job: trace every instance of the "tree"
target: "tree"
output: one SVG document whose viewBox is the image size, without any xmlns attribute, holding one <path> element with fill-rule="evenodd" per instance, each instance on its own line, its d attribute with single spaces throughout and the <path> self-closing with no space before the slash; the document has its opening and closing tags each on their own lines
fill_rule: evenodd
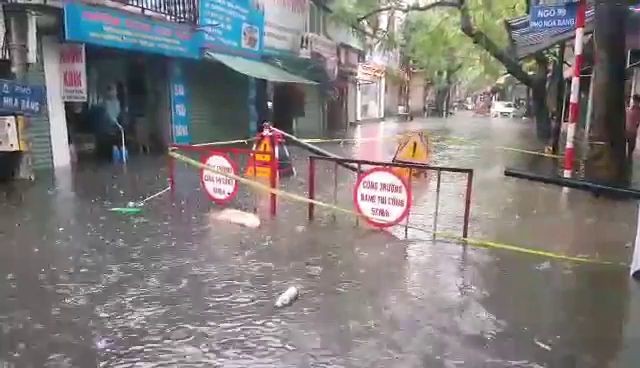
<svg viewBox="0 0 640 368">
<path fill-rule="evenodd" d="M 359 29 L 368 36 L 380 39 L 388 37 L 389 33 L 379 28 L 378 15 L 390 12 L 399 12 L 407 14 L 430 12 L 458 19 L 449 25 L 458 29 L 466 38 L 466 43 L 461 39 L 450 39 L 462 42 L 454 47 L 468 50 L 468 41 L 477 46 L 500 63 L 508 73 L 532 90 L 533 109 L 536 122 L 538 138 L 548 139 L 550 135 L 549 115 L 546 103 L 546 84 L 548 64 L 547 55 L 540 53 L 534 56 L 535 68 L 533 75 L 528 72 L 525 64 L 514 56 L 508 45 L 506 32 L 503 23 L 505 19 L 525 13 L 526 2 L 509 0 L 455 0 L 431 1 L 425 4 L 406 5 L 402 0 L 337 0 L 333 7 L 337 18 Z M 432 39 L 440 37 L 444 34 L 433 34 Z M 428 29 L 421 29 L 420 31 L 429 33 Z"/>
<path fill-rule="evenodd" d="M 628 13 L 626 4 L 619 2 L 597 2 L 595 9 L 595 55 L 593 80 L 593 128 L 590 132 L 589 140 L 593 142 L 601 142 L 605 144 L 595 144 L 590 147 L 587 168 L 587 175 L 594 180 L 619 182 L 625 175 L 625 139 L 624 135 L 625 127 L 625 70 L 626 64 L 625 33 L 625 25 Z"/>
<path fill-rule="evenodd" d="M 504 68 L 493 60 L 487 53 L 478 48 L 461 46 L 469 43 L 468 37 L 459 30 L 456 11 L 442 9 L 431 12 L 410 14 L 406 22 L 404 32 L 404 50 L 414 64 L 425 72 L 427 77 L 432 81 L 436 94 L 436 106 L 439 108 L 444 105 L 443 113 L 447 113 L 449 108 L 448 97 L 454 84 L 459 84 L 465 87 L 471 84 L 475 84 L 472 88 L 477 89 L 495 81 L 504 72 Z"/>
</svg>

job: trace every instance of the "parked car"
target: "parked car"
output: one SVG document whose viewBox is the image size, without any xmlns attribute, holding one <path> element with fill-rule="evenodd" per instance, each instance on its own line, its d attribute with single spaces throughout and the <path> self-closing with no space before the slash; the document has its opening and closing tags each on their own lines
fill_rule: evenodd
<svg viewBox="0 0 640 368">
<path fill-rule="evenodd" d="M 513 102 L 503 101 L 493 101 L 490 111 L 490 116 L 494 118 L 504 117 L 511 118 L 515 118 L 522 117 L 524 113 L 518 108 L 516 106 Z"/>
</svg>

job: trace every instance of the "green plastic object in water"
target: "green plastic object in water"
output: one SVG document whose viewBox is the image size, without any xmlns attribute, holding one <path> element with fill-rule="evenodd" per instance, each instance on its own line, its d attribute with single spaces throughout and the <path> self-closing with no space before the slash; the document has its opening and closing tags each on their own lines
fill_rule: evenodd
<svg viewBox="0 0 640 368">
<path fill-rule="evenodd" d="M 131 207 L 121 208 L 123 207 L 115 207 L 117 208 L 112 208 L 108 210 L 112 212 L 117 212 L 123 214 L 137 214 L 142 212 L 142 210 L 141 208 Z"/>
</svg>

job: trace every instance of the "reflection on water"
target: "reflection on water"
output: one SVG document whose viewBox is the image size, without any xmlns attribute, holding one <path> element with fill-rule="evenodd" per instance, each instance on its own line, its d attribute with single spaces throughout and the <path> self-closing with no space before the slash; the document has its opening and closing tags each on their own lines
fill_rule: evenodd
<svg viewBox="0 0 640 368">
<path fill-rule="evenodd" d="M 280 201 L 276 219 L 266 216 L 265 198 L 257 197 L 264 225 L 255 230 L 210 220 L 212 207 L 198 190 L 198 174 L 181 167 L 174 203 L 166 195 L 145 205 L 141 217 L 127 217 L 106 211 L 109 207 L 144 197 L 164 187 L 163 160 L 133 160 L 125 176 L 117 167 L 88 168 L 56 183 L 45 178 L 31 187 L 3 186 L 0 232 L 0 366 L 15 367 L 161 367 L 574 367 L 635 367 L 638 323 L 638 289 L 628 284 L 626 269 L 573 264 L 514 254 L 430 241 L 430 235 L 412 230 L 406 240 L 400 227 L 386 233 L 355 226 L 353 220 L 318 210 L 318 221 L 306 223 L 306 206 Z M 429 129 L 433 135 L 458 138 L 434 141 L 434 163 L 476 168 L 471 227 L 473 236 L 567 253 L 626 261 L 635 230 L 636 209 L 634 203 L 595 198 L 573 191 L 563 203 L 560 189 L 501 176 L 504 165 L 527 164 L 530 158 L 495 150 L 494 145 L 525 146 L 533 132 L 527 122 L 460 117 L 453 119 L 361 126 L 361 135 L 393 135 L 405 129 Z M 443 179 L 439 228 L 458 232 L 461 218 L 462 178 L 454 176 Z M 433 180 L 415 185 L 416 203 L 409 223 L 431 229 L 433 217 Z M 327 145 L 333 152 L 362 158 L 389 159 L 395 148 L 395 139 L 369 147 L 361 145 Z M 286 189 L 304 195 L 306 188 L 306 159 L 301 151 L 293 149 L 298 176 L 281 183 Z M 318 165 L 319 198 L 333 202 L 333 165 Z M 349 208 L 353 175 L 339 170 L 335 203 Z M 291 285 L 301 286 L 300 299 L 289 308 L 273 309 L 274 299 Z M 256 198 L 242 189 L 236 207 L 252 210 Z"/>
</svg>

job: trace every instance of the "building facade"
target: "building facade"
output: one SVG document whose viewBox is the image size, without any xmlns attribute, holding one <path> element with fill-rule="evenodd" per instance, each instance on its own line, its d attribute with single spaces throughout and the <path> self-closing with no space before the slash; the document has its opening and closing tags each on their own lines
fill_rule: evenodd
<svg viewBox="0 0 640 368">
<path fill-rule="evenodd" d="M 66 168 L 104 147 L 118 146 L 123 133 L 129 152 L 164 152 L 170 143 L 200 143 L 254 136 L 264 121 L 272 121 L 277 127 L 307 136 L 323 135 L 327 129 L 328 105 L 333 98 L 338 74 L 338 46 L 324 30 L 326 11 L 307 0 L 280 1 L 272 0 L 253 1 L 241 0 L 221 4 L 212 0 L 183 0 L 178 7 L 172 0 L 115 2 L 105 1 L 52 2 L 36 7 L 28 3 L 5 4 L 1 15 L 13 26 L 0 28 L 10 37 L 25 40 L 26 50 L 11 49 L 5 57 L 13 65 L 6 70 L 7 78 L 17 77 L 8 70 L 24 70 L 24 81 L 47 89 L 42 111 L 31 118 L 28 129 L 33 169 Z M 119 130 L 106 133 L 104 118 L 112 116 Z"/>
</svg>

